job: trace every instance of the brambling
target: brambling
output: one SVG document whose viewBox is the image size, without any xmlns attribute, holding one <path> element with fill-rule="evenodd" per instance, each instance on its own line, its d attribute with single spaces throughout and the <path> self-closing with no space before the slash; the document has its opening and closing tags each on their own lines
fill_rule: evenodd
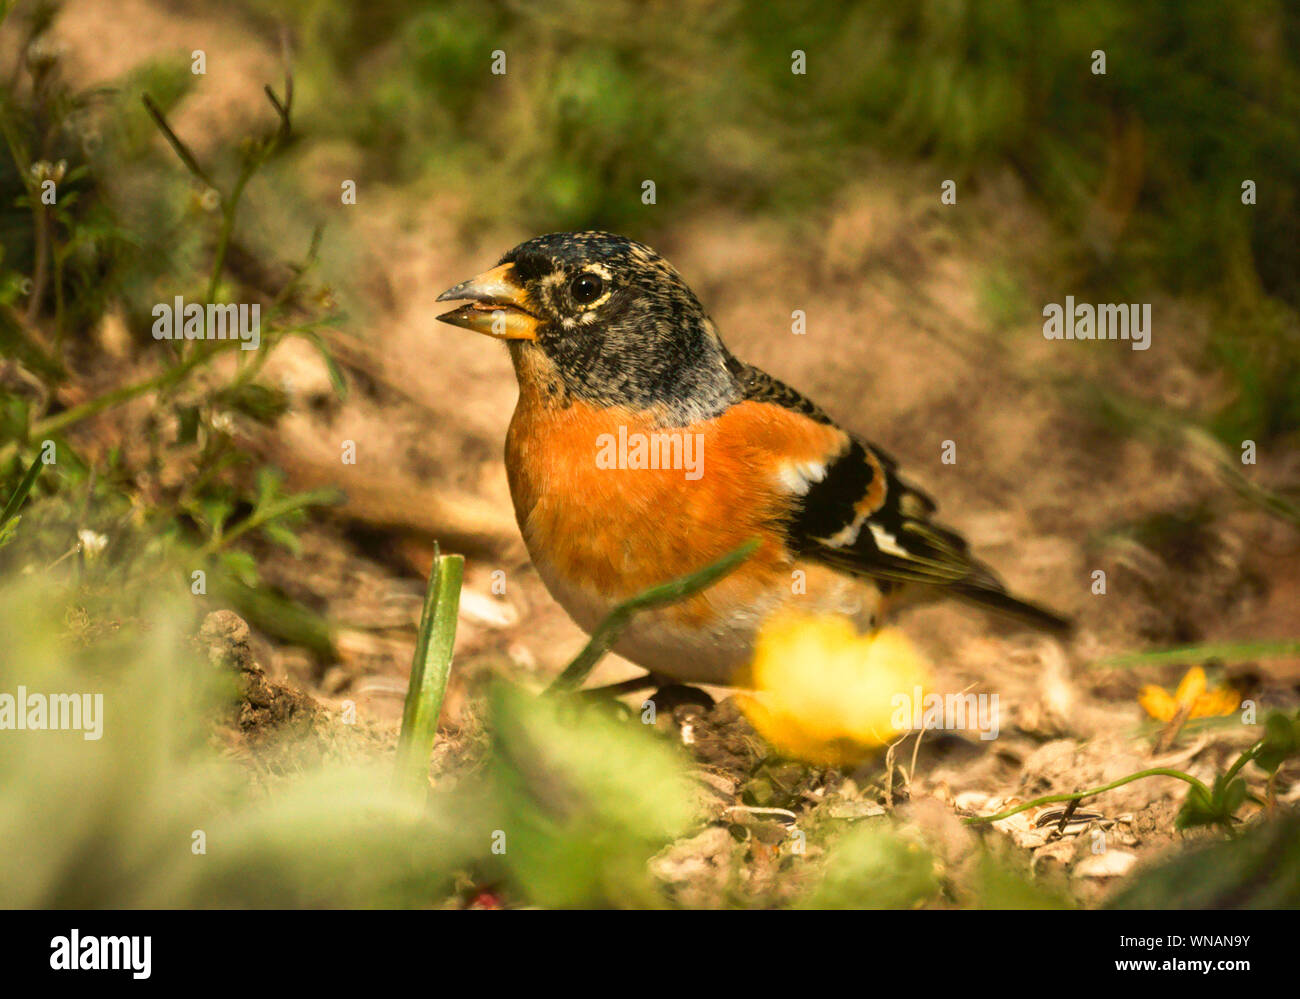
<svg viewBox="0 0 1300 999">
<path fill-rule="evenodd" d="M 590 633 L 618 603 L 652 586 L 704 567 L 756 536 L 762 544 L 742 566 L 709 589 L 681 603 L 639 614 L 613 649 L 659 678 L 698 683 L 743 685 L 755 634 L 766 617 L 782 608 L 847 615 L 864 629 L 901 604 L 948 594 L 1044 630 L 1066 632 L 1070 625 L 1058 615 L 1009 595 L 993 571 L 972 557 L 962 536 L 932 521 L 936 505 L 929 496 L 899 477 L 892 457 L 837 425 L 820 407 L 793 389 L 732 355 L 694 294 L 669 262 L 643 244 L 605 232 L 547 234 L 520 244 L 491 269 L 438 296 L 468 303 L 438 317 L 441 321 L 506 340 L 520 392 L 506 440 L 505 460 L 516 517 L 532 561 L 552 596 Z"/>
</svg>

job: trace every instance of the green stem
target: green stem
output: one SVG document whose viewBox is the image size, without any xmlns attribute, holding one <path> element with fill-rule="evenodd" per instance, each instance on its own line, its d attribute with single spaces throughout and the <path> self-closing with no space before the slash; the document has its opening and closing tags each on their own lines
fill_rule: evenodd
<svg viewBox="0 0 1300 999">
<path fill-rule="evenodd" d="M 1243 752 L 1225 774 L 1223 781 L 1225 785 L 1233 779 L 1244 766 L 1253 760 L 1263 745 L 1263 740 L 1261 740 Z"/>
<path fill-rule="evenodd" d="M 1280 639 L 1260 642 L 1233 642 L 1215 643 L 1149 652 L 1127 653 L 1104 658 L 1093 663 L 1093 667 L 1119 667 L 1137 665 L 1152 665 L 1168 663 L 1198 663 L 1218 658 L 1223 659 L 1288 656 L 1300 652 L 1300 639 Z"/>
<path fill-rule="evenodd" d="M 977 816 L 964 819 L 965 824 L 972 825 L 997 822 L 1031 808 L 1047 804 L 1075 801 L 1111 790 L 1143 778 L 1159 776 L 1170 777 L 1181 780 L 1198 789 L 1209 799 L 1210 793 L 1203 783 L 1190 775 L 1178 770 L 1167 768 L 1153 768 L 1132 774 L 1100 787 L 1074 793 L 1040 797 L 1000 813 L 990 816 Z"/>
<path fill-rule="evenodd" d="M 283 104 L 268 85 L 264 87 L 264 91 L 280 119 L 280 126 L 272 137 L 255 145 L 246 156 L 230 194 L 223 202 L 223 222 L 218 238 L 218 244 L 209 281 L 205 304 L 211 304 L 214 300 L 224 266 L 234 226 L 237 209 L 246 185 L 271 156 L 274 151 L 286 141 L 291 129 L 290 111 L 293 97 L 292 75 L 286 66 L 286 97 Z"/>
<path fill-rule="evenodd" d="M 215 185 L 199 163 L 194 155 L 169 126 L 161 110 L 147 93 L 141 99 L 147 111 L 170 145 L 184 164 L 196 178 L 208 187 L 215 189 Z"/>
<path fill-rule="evenodd" d="M 65 251 L 58 246 L 57 238 L 52 231 L 51 235 L 52 247 L 51 253 L 53 262 L 53 285 L 55 297 L 55 321 L 54 344 L 56 353 L 62 355 L 65 332 L 65 317 L 66 311 L 64 285 L 64 273 Z"/>
<path fill-rule="evenodd" d="M 418 792 L 427 788 L 429 759 L 436 739 L 438 722 L 451 667 L 463 573 L 464 559 L 458 555 L 442 556 L 435 546 L 435 555 L 426 592 L 404 709 L 402 726 L 398 744 L 397 777 L 399 784 Z"/>
<path fill-rule="evenodd" d="M 238 340 L 212 342 L 211 346 L 204 345 L 159 375 L 112 390 L 37 423 L 28 431 L 27 440 L 40 440 L 48 438 L 92 416 L 151 391 L 167 388 L 181 381 L 194 369 L 223 351 L 233 349 L 241 344 Z M 0 448 L 0 461 L 4 461 L 17 451 L 18 442 L 11 442 Z M 283 335 L 293 334 L 302 329 L 310 329 L 313 324 L 309 323 L 283 331 Z"/>
<path fill-rule="evenodd" d="M 34 268 L 31 291 L 25 318 L 28 324 L 34 324 L 39 314 L 41 302 L 43 298 L 49 269 L 49 223 L 47 209 L 36 194 L 33 199 L 34 251 Z"/>
<path fill-rule="evenodd" d="M 636 613 L 642 610 L 678 602 L 709 587 L 733 571 L 754 553 L 760 542 L 755 537 L 715 562 L 691 574 L 649 589 L 617 605 L 592 634 L 589 642 L 548 689 L 547 693 L 574 689 L 580 685 L 599 661 L 617 640 Z"/>
<path fill-rule="evenodd" d="M 330 505 L 339 501 L 339 491 L 331 487 L 297 494 L 266 505 L 263 509 L 256 510 L 226 533 L 215 536 L 205 544 L 199 553 L 201 557 L 208 557 L 226 548 L 237 539 L 251 531 L 271 521 L 305 507 L 317 505 Z"/>
<path fill-rule="evenodd" d="M 33 487 L 45 465 L 37 455 L 33 460 L 16 489 L 0 514 L 0 527 L 4 526 L 15 516 Z"/>
<path fill-rule="evenodd" d="M 223 199 L 223 215 L 222 224 L 218 236 L 218 242 L 205 298 L 205 304 L 213 304 L 223 270 L 233 231 L 239 201 L 245 187 L 257 166 L 257 160 L 250 158 L 243 166 L 228 199 Z"/>
<path fill-rule="evenodd" d="M 167 387 L 182 380 L 190 371 L 219 352 L 238 345 L 240 341 L 219 341 L 214 347 L 198 351 L 161 374 L 142 381 L 119 387 L 39 422 L 32 427 L 28 434 L 28 440 L 48 438 L 65 430 L 69 427 L 101 412 L 153 390 Z M 0 460 L 5 460 L 16 447 L 12 442 L 0 451 Z"/>
</svg>

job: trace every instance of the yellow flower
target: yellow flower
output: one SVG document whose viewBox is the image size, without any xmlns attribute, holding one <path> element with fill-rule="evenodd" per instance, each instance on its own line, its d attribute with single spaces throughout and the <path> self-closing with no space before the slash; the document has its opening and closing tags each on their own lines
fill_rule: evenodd
<svg viewBox="0 0 1300 999">
<path fill-rule="evenodd" d="M 755 696 L 741 698 L 741 706 L 759 733 L 782 752 L 817 764 L 836 765 L 859 761 L 870 749 L 885 745 L 910 728 L 911 706 L 926 675 L 922 657 L 902 633 L 891 629 L 860 635 L 846 618 L 784 612 L 766 620 L 757 637 L 752 668 Z"/>
<path fill-rule="evenodd" d="M 1198 666 L 1188 670 L 1172 696 L 1164 689 L 1155 685 L 1145 685 L 1139 695 L 1139 704 L 1150 717 L 1165 722 L 1172 720 L 1184 707 L 1190 705 L 1189 718 L 1224 716 L 1232 714 L 1240 705 L 1240 695 L 1232 689 L 1224 686 L 1209 688 L 1204 670 Z"/>
</svg>

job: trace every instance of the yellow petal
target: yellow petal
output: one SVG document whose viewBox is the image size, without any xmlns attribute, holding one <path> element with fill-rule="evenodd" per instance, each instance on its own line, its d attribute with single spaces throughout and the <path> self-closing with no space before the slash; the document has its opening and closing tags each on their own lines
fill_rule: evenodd
<svg viewBox="0 0 1300 999">
<path fill-rule="evenodd" d="M 908 728 L 912 704 L 926 675 L 921 657 L 902 633 L 890 629 L 860 636 L 846 618 L 786 612 L 769 619 L 759 631 L 752 668 L 755 695 L 740 702 L 754 727 L 772 744 L 789 755 L 822 764 L 839 764 L 859 759 L 872 748 L 887 744 Z M 900 694 L 909 707 L 900 713 Z"/>
<path fill-rule="evenodd" d="M 1190 713 L 1190 718 L 1225 716 L 1234 713 L 1240 705 L 1240 694 L 1231 688 L 1225 687 L 1220 687 L 1209 691 L 1198 697 Z"/>
<path fill-rule="evenodd" d="M 1180 707 L 1186 705 L 1192 704 L 1206 691 L 1207 683 L 1205 672 L 1201 667 L 1195 666 L 1188 670 L 1180 682 L 1174 694 L 1174 698 Z"/>
<path fill-rule="evenodd" d="M 1143 687 L 1138 698 L 1138 703 L 1151 718 L 1166 722 L 1172 719 L 1178 711 L 1178 706 L 1174 699 L 1161 687 L 1148 684 Z"/>
</svg>

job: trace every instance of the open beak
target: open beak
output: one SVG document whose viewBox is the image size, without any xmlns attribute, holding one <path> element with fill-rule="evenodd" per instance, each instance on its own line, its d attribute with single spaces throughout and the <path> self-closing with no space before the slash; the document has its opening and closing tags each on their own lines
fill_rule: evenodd
<svg viewBox="0 0 1300 999">
<path fill-rule="evenodd" d="M 528 309 L 523 288 L 516 282 L 513 263 L 500 265 L 469 280 L 456 285 L 438 296 L 438 301 L 466 300 L 470 303 L 438 316 L 440 321 L 502 339 L 536 340 L 539 321 Z"/>
</svg>

